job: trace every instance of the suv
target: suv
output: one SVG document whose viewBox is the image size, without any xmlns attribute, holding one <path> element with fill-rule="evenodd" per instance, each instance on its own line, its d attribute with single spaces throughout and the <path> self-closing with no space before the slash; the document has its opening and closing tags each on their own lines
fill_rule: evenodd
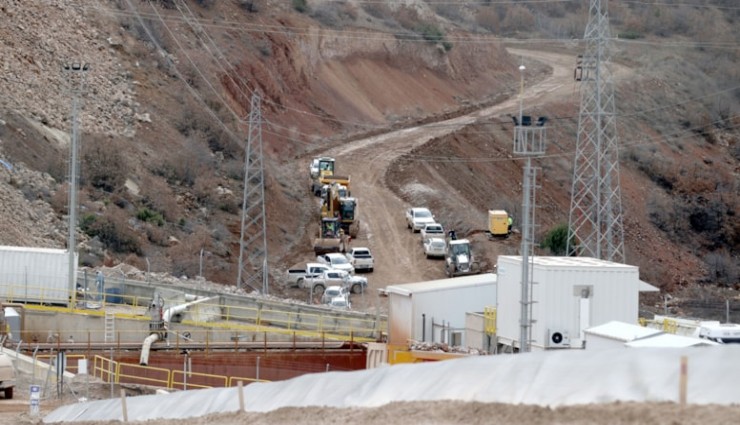
<svg viewBox="0 0 740 425">
<path fill-rule="evenodd" d="M 369 249 L 365 247 L 353 247 L 346 255 L 347 258 L 356 271 L 364 271 L 373 272 L 374 268 L 374 259 Z"/>
<path fill-rule="evenodd" d="M 323 304 L 329 304 L 334 298 L 339 297 L 349 297 L 349 292 L 346 287 L 338 286 L 328 286 L 322 295 L 321 302 Z"/>
<path fill-rule="evenodd" d="M 407 225 L 407 228 L 411 229 L 414 233 L 418 232 L 425 227 L 426 224 L 430 223 L 435 223 L 435 219 L 433 215 L 429 209 L 425 208 L 408 208 L 405 213 Z"/>
<path fill-rule="evenodd" d="M 426 239 L 433 237 L 441 238 L 445 238 L 445 231 L 442 225 L 438 223 L 427 223 L 421 231 L 421 239 L 423 244 Z"/>
</svg>

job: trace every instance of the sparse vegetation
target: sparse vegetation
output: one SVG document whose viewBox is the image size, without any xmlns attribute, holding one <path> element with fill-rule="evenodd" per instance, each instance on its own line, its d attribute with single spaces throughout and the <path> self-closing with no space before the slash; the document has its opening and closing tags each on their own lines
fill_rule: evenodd
<svg viewBox="0 0 740 425">
<path fill-rule="evenodd" d="M 299 12 L 302 13 L 307 13 L 309 9 L 308 5 L 306 0 L 292 0 L 292 4 L 294 9 Z"/>
<path fill-rule="evenodd" d="M 551 229 L 546 235 L 540 245 L 541 248 L 549 250 L 553 255 L 560 256 L 566 255 L 568 230 L 568 224 L 560 224 Z M 571 247 L 575 244 L 571 243 Z"/>
</svg>

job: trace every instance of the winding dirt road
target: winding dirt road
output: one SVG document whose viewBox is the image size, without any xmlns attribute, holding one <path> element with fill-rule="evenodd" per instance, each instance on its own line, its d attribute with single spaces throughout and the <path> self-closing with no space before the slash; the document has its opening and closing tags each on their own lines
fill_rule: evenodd
<svg viewBox="0 0 740 425">
<path fill-rule="evenodd" d="M 413 234 L 406 228 L 404 210 L 410 206 L 389 189 L 384 180 L 387 170 L 395 160 L 433 139 L 455 132 L 467 125 L 508 112 L 517 111 L 519 104 L 519 96 L 493 106 L 466 115 L 443 121 L 395 131 L 359 140 L 329 150 L 325 153 L 336 158 L 338 172 L 351 175 L 353 195 L 359 199 L 359 217 L 361 221 L 360 237 L 352 242 L 354 246 L 367 246 L 372 250 L 376 263 L 375 271 L 368 275 L 370 294 L 389 285 L 444 278 L 442 263 L 425 259 L 418 234 Z M 552 67 L 552 73 L 542 81 L 525 88 L 523 100 L 527 105 L 538 104 L 572 95 L 572 77 L 573 55 L 514 49 L 508 49 L 511 54 L 541 61 Z M 365 310 L 376 305 L 375 296 L 355 297 L 353 304 L 354 309 Z M 467 203 L 464 198 L 455 193 L 448 194 L 456 198 L 456 202 Z"/>
</svg>

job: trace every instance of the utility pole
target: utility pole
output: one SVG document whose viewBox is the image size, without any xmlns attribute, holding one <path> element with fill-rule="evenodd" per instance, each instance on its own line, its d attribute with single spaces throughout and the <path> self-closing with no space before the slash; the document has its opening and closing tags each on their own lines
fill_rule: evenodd
<svg viewBox="0 0 740 425">
<path fill-rule="evenodd" d="M 262 294 L 269 294 L 268 283 L 269 271 L 267 263 L 267 251 L 264 188 L 264 173 L 261 122 L 261 99 L 259 94 L 254 93 L 251 100 L 249 120 L 249 131 L 246 150 L 240 243 L 239 267 L 237 279 L 237 287 L 241 288 L 243 283 L 253 287 L 260 282 Z M 247 269 L 251 264 L 251 269 Z"/>
<path fill-rule="evenodd" d="M 69 258 L 68 283 L 70 294 L 70 307 L 76 307 L 76 267 L 77 263 L 76 250 L 77 198 L 78 170 L 77 168 L 79 145 L 79 98 L 83 90 L 86 75 L 89 68 L 89 64 L 73 63 L 71 64 L 65 64 L 63 68 L 66 74 L 72 88 L 72 131 L 70 143 L 69 176 L 69 196 L 68 215 L 69 219 L 68 248 Z"/>
<path fill-rule="evenodd" d="M 616 117 L 613 82 L 608 67 L 608 41 L 610 37 L 606 0 L 590 0 L 589 19 L 585 32 L 586 51 L 576 69 L 575 80 L 581 82 L 581 102 L 574 167 L 566 255 L 587 256 L 620 263 L 625 262 L 623 217 L 621 201 L 618 143 L 616 132 Z"/>
<path fill-rule="evenodd" d="M 532 156 L 542 156 L 545 152 L 546 133 L 544 125 L 547 121 L 547 117 L 541 117 L 533 125 L 531 116 L 523 115 L 524 72 L 527 68 L 522 64 L 519 68 L 521 77 L 519 117 L 512 117 L 515 123 L 514 134 L 514 154 L 526 158 L 526 163 L 523 175 L 522 212 L 522 239 L 520 248 L 522 259 L 520 305 L 521 303 L 520 324 L 520 345 L 519 352 L 522 353 L 530 351 L 532 312 L 531 288 L 533 284 L 532 267 L 530 256 L 533 256 L 536 198 L 536 182 L 537 168 L 532 167 L 531 160 Z"/>
</svg>

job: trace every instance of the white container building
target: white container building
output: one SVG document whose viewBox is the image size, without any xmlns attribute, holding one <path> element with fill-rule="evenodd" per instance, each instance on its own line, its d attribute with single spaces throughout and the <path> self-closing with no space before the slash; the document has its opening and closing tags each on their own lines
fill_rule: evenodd
<svg viewBox="0 0 740 425">
<path fill-rule="evenodd" d="M 387 286 L 385 292 L 389 298 L 389 328 L 388 343 L 395 345 L 408 345 L 409 341 L 442 342 L 457 346 L 466 346 L 464 333 L 466 316 L 466 312 L 483 312 L 485 307 L 492 307 L 496 305 L 496 275 L 491 273 L 407 284 Z"/>
<path fill-rule="evenodd" d="M 611 321 L 606 323 L 586 329 L 584 332 L 585 336 L 585 349 L 590 350 L 604 350 L 616 348 L 625 348 L 625 343 L 659 335 L 664 333 L 660 330 L 641 326 L 634 324 L 615 321 Z"/>
<path fill-rule="evenodd" d="M 59 304 L 68 304 L 73 288 L 69 288 L 69 254 L 67 250 L 43 248 L 4 246 L 0 246 L 0 297 L 8 301 Z M 74 275 L 76 279 L 77 255 L 75 252 Z"/>
<path fill-rule="evenodd" d="M 533 283 L 530 288 L 531 307 L 529 335 L 530 347 L 532 351 L 559 348 L 582 348 L 585 339 L 583 331 L 593 326 L 615 320 L 630 323 L 638 323 L 639 291 L 658 291 L 654 287 L 640 280 L 638 267 L 587 257 L 536 257 L 530 257 L 530 278 Z M 520 337 L 522 256 L 498 256 L 498 280 L 497 341 L 504 352 L 518 349 Z"/>
</svg>

